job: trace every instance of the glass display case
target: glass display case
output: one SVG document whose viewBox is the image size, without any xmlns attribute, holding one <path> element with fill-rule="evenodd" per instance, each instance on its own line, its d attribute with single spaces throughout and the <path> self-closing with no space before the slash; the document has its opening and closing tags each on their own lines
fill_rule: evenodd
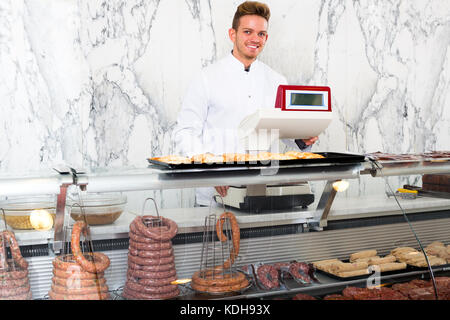
<svg viewBox="0 0 450 320">
<path fill-rule="evenodd" d="M 351 254 L 374 250 L 379 258 L 388 256 L 395 248 L 411 247 L 419 251 L 434 242 L 440 242 L 445 246 L 450 244 L 450 199 L 441 194 L 424 195 L 414 191 L 399 193 L 396 186 L 389 186 L 386 193 L 345 197 L 337 196 L 340 188 L 335 182 L 347 181 L 351 185 L 362 179 L 375 180 L 398 176 L 450 173 L 450 159 L 381 160 L 364 156 L 356 161 L 324 163 L 289 164 L 194 168 L 169 168 L 151 164 L 145 168 L 91 168 L 84 170 L 69 168 L 59 168 L 34 175 L 16 177 L 8 176 L 0 177 L 0 195 L 3 200 L 0 204 L 6 223 L 3 228 L 14 232 L 22 255 L 28 263 L 29 282 L 33 299 L 48 299 L 53 284 L 54 262 L 58 256 L 71 253 L 70 241 L 77 221 L 87 217 L 101 219 L 88 220 L 89 226 L 83 251 L 102 253 L 109 258 L 108 268 L 102 271 L 108 285 L 109 299 L 124 299 L 123 290 L 127 278 L 130 250 L 130 226 L 136 218 L 148 215 L 163 217 L 174 221 L 177 226 L 177 233 L 171 240 L 179 294 L 171 299 L 194 299 L 203 293 L 193 290 L 189 283 L 194 273 L 199 270 L 204 253 L 208 217 L 219 216 L 226 211 L 232 212 L 239 226 L 240 250 L 234 262 L 235 267 L 247 275 L 250 285 L 231 294 L 213 294 L 210 299 L 289 298 L 301 294 L 319 297 L 337 293 L 350 286 L 366 286 L 369 280 L 381 283 L 393 283 L 428 277 L 430 268 L 409 266 L 403 269 L 345 277 L 322 271 L 311 263 L 326 260 L 338 260 L 348 264 Z M 150 190 L 187 189 L 225 185 L 281 185 L 305 182 L 315 184 L 315 201 L 307 207 L 296 207 L 280 210 L 270 210 L 257 214 L 222 206 L 220 202 L 212 200 L 210 207 L 160 208 L 156 201 L 153 206 L 148 203 Z M 53 199 L 53 206 L 45 206 L 35 202 L 35 207 L 28 206 L 24 218 L 31 217 L 33 211 L 46 209 L 49 215 L 39 214 L 35 223 L 23 228 L 7 221 L 22 204 L 15 203 L 16 208 L 10 208 L 14 198 L 30 199 L 43 196 Z M 261 266 L 285 263 L 279 270 L 279 285 L 268 290 L 258 279 L 257 272 Z M 296 263 L 305 263 L 314 281 L 306 281 L 292 275 L 288 268 Z M 446 275 L 449 266 L 446 262 L 432 267 L 436 275 Z M 134 194 L 141 195 L 133 198 L 133 207 L 127 200 Z"/>
</svg>

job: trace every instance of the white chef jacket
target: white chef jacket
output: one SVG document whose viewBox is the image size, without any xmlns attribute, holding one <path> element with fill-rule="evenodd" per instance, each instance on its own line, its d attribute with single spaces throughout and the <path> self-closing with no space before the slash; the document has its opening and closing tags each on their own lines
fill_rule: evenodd
<svg viewBox="0 0 450 320">
<path fill-rule="evenodd" d="M 287 84 L 286 78 L 276 72 L 262 62 L 256 60 L 252 63 L 249 71 L 245 71 L 243 63 L 230 54 L 217 62 L 203 69 L 192 82 L 189 87 L 177 119 L 177 123 L 173 131 L 172 140 L 177 154 L 187 156 L 209 152 L 218 155 L 225 153 L 245 153 L 244 147 L 238 137 L 238 128 L 242 119 L 253 113 L 259 108 L 274 108 L 278 85 Z M 196 203 L 202 205 L 211 205 L 214 188 L 197 188 L 196 193 Z M 282 140 L 288 146 L 290 151 L 299 149 L 293 140 Z"/>
</svg>

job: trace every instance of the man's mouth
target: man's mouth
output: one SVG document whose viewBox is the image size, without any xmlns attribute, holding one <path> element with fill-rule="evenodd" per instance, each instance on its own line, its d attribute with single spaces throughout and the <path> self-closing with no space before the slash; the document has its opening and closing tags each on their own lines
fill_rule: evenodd
<svg viewBox="0 0 450 320">
<path fill-rule="evenodd" d="M 259 48 L 259 45 L 247 45 L 248 48 L 255 50 Z"/>
</svg>

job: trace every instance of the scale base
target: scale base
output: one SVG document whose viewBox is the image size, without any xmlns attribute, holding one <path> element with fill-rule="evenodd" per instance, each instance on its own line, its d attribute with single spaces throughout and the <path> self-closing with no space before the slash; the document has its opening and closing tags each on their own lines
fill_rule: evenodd
<svg viewBox="0 0 450 320">
<path fill-rule="evenodd" d="M 265 185 L 257 186 L 252 186 L 252 188 L 231 186 L 227 192 L 227 196 L 223 197 L 223 204 L 227 207 L 244 211 L 251 213 L 270 213 L 275 210 L 286 210 L 295 207 L 301 207 L 305 208 L 310 204 L 314 202 L 314 194 L 311 193 L 308 184 L 302 184 L 304 185 L 286 186 L 270 186 L 266 187 Z M 220 205 L 221 201 L 217 195 L 215 198 Z"/>
</svg>

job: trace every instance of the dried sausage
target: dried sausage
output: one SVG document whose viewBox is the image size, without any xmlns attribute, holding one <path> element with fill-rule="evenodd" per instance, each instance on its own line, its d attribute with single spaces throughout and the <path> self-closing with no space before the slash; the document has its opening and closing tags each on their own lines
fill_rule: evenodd
<svg viewBox="0 0 450 320">
<path fill-rule="evenodd" d="M 52 283 L 51 287 L 51 291 L 55 292 L 56 293 L 68 295 L 66 294 L 88 294 L 104 292 L 108 292 L 109 288 L 106 284 L 104 285 L 87 287 L 77 288 L 70 288 L 53 283 Z"/>
<path fill-rule="evenodd" d="M 165 278 L 176 275 L 176 271 L 175 269 L 171 269 L 171 270 L 156 272 L 145 271 L 139 270 L 128 270 L 128 275 L 132 277 L 148 279 L 156 279 Z"/>
<path fill-rule="evenodd" d="M 4 272 L 0 272 L 0 279 L 20 279 L 24 278 L 28 276 L 28 270 L 26 269 L 27 270 L 14 271 Z"/>
<path fill-rule="evenodd" d="M 28 292 L 23 294 L 15 295 L 10 296 L 0 297 L 0 300 L 31 300 L 32 296 L 31 291 Z"/>
<path fill-rule="evenodd" d="M 18 295 L 26 293 L 30 290 L 30 286 L 28 282 L 27 285 L 19 287 L 8 288 L 4 289 L 0 289 L 0 296 L 9 296 Z"/>
<path fill-rule="evenodd" d="M 163 265 L 168 264 L 174 262 L 174 257 L 173 255 L 168 257 L 162 257 L 159 259 L 151 259 L 134 256 L 129 253 L 128 256 L 129 261 L 139 265 L 150 266 L 159 265 Z"/>
<path fill-rule="evenodd" d="M 28 277 L 24 277 L 26 278 L 18 279 L 4 279 L 6 278 L 0 279 L 0 289 L 18 287 L 23 286 L 27 284 L 28 282 Z"/>
<path fill-rule="evenodd" d="M 171 248 L 169 249 L 151 250 L 152 251 L 134 249 L 130 247 L 129 246 L 129 250 L 130 254 L 144 258 L 159 259 L 164 257 L 168 257 L 173 255 L 173 249 Z"/>
<path fill-rule="evenodd" d="M 131 289 L 126 286 L 125 287 L 123 293 L 123 297 L 127 299 L 144 299 L 148 300 L 165 299 L 169 299 L 178 296 L 180 291 L 178 287 L 176 287 L 176 289 L 171 292 L 163 293 L 158 293 L 148 294 L 136 291 Z"/>
<path fill-rule="evenodd" d="M 139 242 L 132 240 L 130 235 L 129 246 L 134 249 L 150 251 L 152 250 L 171 249 L 172 245 L 171 241 L 158 241 L 150 243 L 145 243 Z"/>
<path fill-rule="evenodd" d="M 72 267 L 66 270 L 62 270 L 58 268 L 53 268 L 53 272 L 54 276 L 61 278 L 74 278 L 83 280 L 92 279 L 98 279 L 103 277 L 105 273 L 101 272 L 97 273 L 93 273 L 82 271 L 80 266 L 76 265 L 77 269 L 74 267 Z"/>
<path fill-rule="evenodd" d="M 23 269 L 27 269 L 28 267 L 28 262 L 24 259 L 22 255 L 21 256 L 20 248 L 15 237 L 14 233 L 8 230 L 7 230 L 2 233 L 5 240 L 7 240 L 10 244 L 10 249 L 13 259 L 18 266 Z"/>
<path fill-rule="evenodd" d="M 229 212 L 223 212 L 220 216 L 216 224 L 216 232 L 218 237 L 221 242 L 224 242 L 228 240 L 226 235 L 223 232 L 223 225 L 227 218 L 229 219 L 231 227 L 233 246 L 230 253 L 230 258 L 224 262 L 223 267 L 216 268 L 217 270 L 229 268 L 234 262 L 239 253 L 240 241 L 240 229 L 238 224 L 236 218 L 233 213 Z"/>
<path fill-rule="evenodd" d="M 100 286 L 105 284 L 106 283 L 106 279 L 105 278 L 93 279 L 81 279 L 76 277 L 70 278 L 62 278 L 55 276 L 52 279 L 52 283 L 56 284 L 60 286 L 64 286 L 67 288 L 73 288 L 75 289 L 85 287 Z"/>
<path fill-rule="evenodd" d="M 150 238 L 154 240 L 166 241 L 172 239 L 176 234 L 178 230 L 177 224 L 173 220 L 163 217 L 159 217 L 162 223 L 163 227 L 169 228 L 165 231 L 164 228 L 158 227 L 147 227 L 144 223 L 145 219 L 159 219 L 155 216 L 146 215 L 148 216 L 139 216 L 135 218 L 131 224 L 137 229 L 139 233 L 146 237 Z"/>
<path fill-rule="evenodd" d="M 177 278 L 176 274 L 166 278 L 143 278 L 129 277 L 131 280 L 136 281 L 142 285 L 155 287 L 153 286 L 160 286 L 165 285 L 172 284 L 173 281 L 177 280 Z"/>
<path fill-rule="evenodd" d="M 196 271 L 192 277 L 192 282 L 196 282 L 194 283 L 205 286 L 215 286 L 234 285 L 240 283 L 246 279 L 244 274 L 240 272 L 223 274 L 224 273 L 210 274 L 206 274 L 201 271 Z"/>
<path fill-rule="evenodd" d="M 249 283 L 247 279 L 243 279 L 245 280 L 237 284 L 232 285 L 216 286 L 206 286 L 198 284 L 194 282 L 191 282 L 191 286 L 194 290 L 202 292 L 219 293 L 223 293 L 235 291 L 238 291 L 242 289 L 248 287 Z"/>
<path fill-rule="evenodd" d="M 175 268 L 175 264 L 173 262 L 167 263 L 169 264 L 153 265 L 148 265 L 142 266 L 144 265 L 139 265 L 131 261 L 128 261 L 128 267 L 131 269 L 135 270 L 139 270 L 155 272 L 170 270 Z"/>
<path fill-rule="evenodd" d="M 155 293 L 167 293 L 172 292 L 178 288 L 178 287 L 179 286 L 170 284 L 166 285 L 154 286 L 146 286 L 138 283 L 138 282 L 129 279 L 126 284 L 127 287 L 132 290 L 142 293 L 152 294 Z"/>
<path fill-rule="evenodd" d="M 80 247 L 80 241 L 81 231 L 86 236 L 86 223 L 83 221 L 76 221 L 74 225 L 73 225 L 71 241 L 72 254 L 79 265 L 86 271 L 94 273 L 99 272 L 103 272 L 109 267 L 110 261 L 108 257 L 105 254 L 96 252 L 94 253 L 83 254 Z M 93 261 L 85 257 L 90 256 Z"/>
<path fill-rule="evenodd" d="M 267 264 L 260 266 L 257 269 L 257 277 L 260 283 L 267 289 L 271 289 L 279 287 L 279 274 L 277 269 L 271 265 Z"/>
<path fill-rule="evenodd" d="M 49 294 L 49 297 L 53 300 L 106 300 L 110 298 L 110 294 L 107 292 L 96 293 L 88 294 L 62 294 L 54 292 L 51 289 L 48 294 Z"/>
</svg>

